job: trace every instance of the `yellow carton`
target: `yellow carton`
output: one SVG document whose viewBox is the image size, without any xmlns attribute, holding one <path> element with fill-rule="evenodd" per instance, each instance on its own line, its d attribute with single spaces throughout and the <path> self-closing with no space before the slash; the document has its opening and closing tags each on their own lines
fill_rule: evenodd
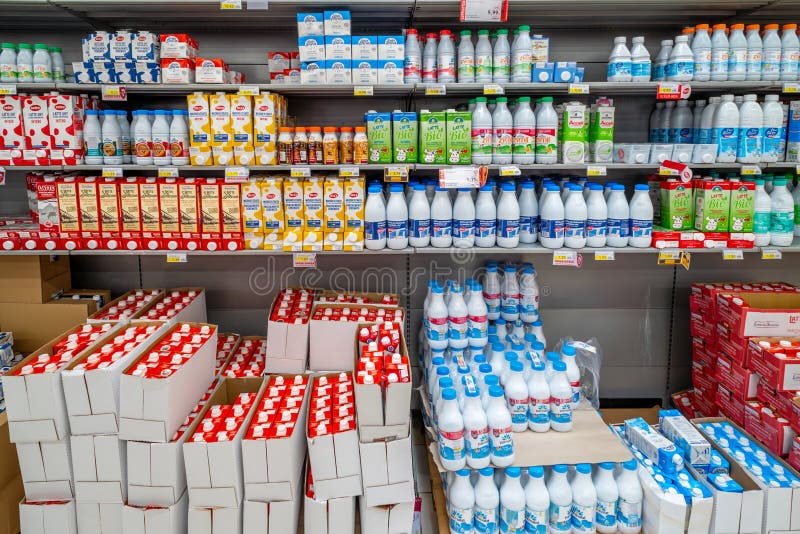
<svg viewBox="0 0 800 534">
<path fill-rule="evenodd" d="M 285 226 L 285 218 L 283 206 L 283 178 L 272 176 L 260 180 L 261 200 L 264 222 L 264 232 L 263 249 L 268 250 L 281 250 L 283 247 L 283 237 Z"/>
<path fill-rule="evenodd" d="M 260 233 L 255 233 L 245 232 L 243 235 L 245 250 L 262 250 L 264 242 L 264 235 Z"/>
<path fill-rule="evenodd" d="M 357 178 L 346 178 L 343 185 L 344 193 L 345 217 L 346 223 L 345 229 L 343 249 L 347 251 L 363 251 L 364 229 L 365 182 L 365 177 L 361 176 Z"/>
<path fill-rule="evenodd" d="M 284 250 L 284 233 L 279 231 L 273 231 L 267 230 L 263 238 L 263 243 L 262 250 Z"/>
<path fill-rule="evenodd" d="M 214 146 L 212 150 L 214 165 L 233 165 L 235 160 L 234 159 L 234 150 L 232 146 L 224 146 L 218 147 Z"/>
<path fill-rule="evenodd" d="M 211 144 L 213 148 L 222 147 L 232 148 L 233 144 L 233 131 L 231 119 L 231 96 L 223 93 L 214 93 L 209 98 L 210 118 L 211 126 L 212 140 Z"/>
<path fill-rule="evenodd" d="M 270 165 L 277 164 L 277 143 L 278 129 L 281 123 L 280 114 L 285 113 L 284 104 L 284 99 L 274 94 L 259 94 L 254 97 L 253 106 L 253 142 L 255 149 L 255 160 L 258 165 Z"/>
<path fill-rule="evenodd" d="M 261 201 L 261 183 L 251 178 L 249 181 L 241 184 L 241 207 L 243 223 L 243 232 L 248 233 L 263 235 L 264 229 L 264 213 Z"/>
<path fill-rule="evenodd" d="M 202 93 L 194 93 L 187 96 L 188 120 L 189 124 L 190 142 L 190 147 L 210 147 L 212 136 L 210 119 L 209 96 Z M 192 165 L 197 165 L 193 162 Z"/>
<path fill-rule="evenodd" d="M 346 224 L 344 202 L 344 188 L 342 179 L 329 177 L 325 179 L 324 192 L 324 210 L 325 214 L 324 233 L 324 250 L 342 250 L 344 238 L 344 231 Z"/>
<path fill-rule="evenodd" d="M 212 155 L 212 148 L 209 146 L 192 146 L 189 148 L 190 162 L 192 166 L 212 166 L 214 163 Z"/>
<path fill-rule="evenodd" d="M 303 200 L 304 192 L 303 181 L 296 179 L 285 179 L 283 182 L 283 190 L 285 225 L 285 229 L 283 237 L 283 250 L 290 251 L 301 251 L 304 237 L 305 220 L 304 205 Z"/>
<path fill-rule="evenodd" d="M 233 137 L 233 144 L 237 147 L 253 147 L 253 118 L 251 97 L 244 95 L 234 94 L 229 96 L 231 104 L 231 118 Z"/>
<path fill-rule="evenodd" d="M 254 149 L 252 146 L 234 146 L 233 149 L 234 154 L 234 158 L 236 165 L 248 166 L 253 164 L 255 156 Z"/>
</svg>

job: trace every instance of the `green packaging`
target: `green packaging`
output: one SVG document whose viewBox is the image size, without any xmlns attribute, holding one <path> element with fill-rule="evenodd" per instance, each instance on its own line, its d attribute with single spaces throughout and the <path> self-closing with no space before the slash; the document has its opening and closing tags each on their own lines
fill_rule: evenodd
<svg viewBox="0 0 800 534">
<path fill-rule="evenodd" d="M 416 163 L 418 159 L 418 121 L 416 112 L 401 112 L 397 111 L 392 113 L 392 132 L 393 158 L 395 163 Z"/>
<path fill-rule="evenodd" d="M 731 194 L 731 182 L 724 182 L 704 181 L 697 192 L 695 214 L 695 229 L 706 232 L 728 232 Z"/>
<path fill-rule="evenodd" d="M 599 163 L 612 163 L 614 137 L 615 115 L 615 107 L 609 102 L 595 104 L 591 107 L 589 135 L 589 142 L 590 158 L 592 162 Z"/>
<path fill-rule="evenodd" d="M 731 183 L 729 224 L 730 232 L 754 232 L 754 227 L 755 186 L 755 183 L 752 182 Z"/>
<path fill-rule="evenodd" d="M 691 184 L 685 184 L 677 180 L 663 180 L 660 185 L 660 221 L 662 226 L 672 231 L 687 230 L 691 230 L 694 224 L 693 209 L 693 193 Z"/>
<path fill-rule="evenodd" d="M 438 112 L 432 112 L 424 110 L 420 112 L 420 152 L 421 156 L 420 161 L 425 164 L 446 164 L 446 114 L 444 111 Z"/>
<path fill-rule="evenodd" d="M 368 112 L 366 117 L 369 152 L 369 163 L 391 163 L 393 158 L 392 143 L 391 112 Z"/>
<path fill-rule="evenodd" d="M 562 134 L 561 132 L 563 161 L 565 163 L 584 163 L 586 158 L 586 152 L 588 145 L 588 128 L 586 106 L 580 103 L 565 103 L 563 109 Z"/>
<path fill-rule="evenodd" d="M 468 111 L 456 111 L 448 110 L 446 113 L 446 151 L 448 164 L 470 164 L 472 160 L 471 129 L 471 113 Z"/>
</svg>

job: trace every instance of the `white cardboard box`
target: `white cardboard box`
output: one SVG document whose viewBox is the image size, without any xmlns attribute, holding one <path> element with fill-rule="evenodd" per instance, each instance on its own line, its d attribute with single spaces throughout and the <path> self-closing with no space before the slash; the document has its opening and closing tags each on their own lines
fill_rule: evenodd
<svg viewBox="0 0 800 534">
<path fill-rule="evenodd" d="M 201 287 L 179 287 L 177 288 L 172 288 L 166 291 L 165 296 L 169 296 L 174 291 L 196 291 L 197 295 L 190 303 L 176 314 L 169 322 L 173 324 L 180 322 L 207 323 L 207 318 L 206 297 L 205 288 Z"/>
<path fill-rule="evenodd" d="M 300 507 L 303 494 L 303 484 L 298 484 L 290 501 L 277 501 L 268 503 L 245 500 L 243 508 L 243 534 L 273 534 L 294 533 L 298 530 Z M 314 532 L 306 528 L 306 532 Z"/>
<path fill-rule="evenodd" d="M 691 465 L 687 463 L 687 468 L 698 481 L 705 484 L 713 496 L 713 504 L 711 520 L 711 532 L 720 533 L 727 532 L 745 534 L 755 534 L 761 531 L 762 514 L 764 494 L 755 481 L 742 468 L 735 464 L 731 464 L 730 477 L 743 487 L 743 493 L 718 491 L 712 484 L 705 482 L 705 476 L 697 472 Z"/>
<path fill-rule="evenodd" d="M 69 425 L 60 372 L 26 375 L 19 375 L 15 373 L 42 354 L 52 354 L 53 345 L 68 335 L 81 330 L 81 324 L 60 335 L 41 347 L 19 363 L 3 377 L 3 388 L 9 424 L 10 441 L 17 443 L 26 443 L 63 440 L 69 436 Z M 95 347 L 113 337 L 120 329 L 122 325 L 114 325 L 107 333 L 76 356 L 76 358 L 93 351 Z"/>
<path fill-rule="evenodd" d="M 16 447 L 25 494 L 28 501 L 35 502 L 62 500 L 72 500 L 74 496 L 74 489 L 70 445 L 67 439 L 59 442 L 18 443 Z"/>
<path fill-rule="evenodd" d="M 307 450 L 306 431 L 306 424 L 311 386 L 310 382 L 306 390 L 295 427 L 291 435 L 283 438 L 255 440 L 242 439 L 241 445 L 244 470 L 244 498 L 249 501 L 260 502 L 287 501 L 292 500 L 298 488 L 303 486 L 303 469 Z M 288 380 L 294 376 L 286 376 Z M 270 387 L 268 381 L 266 387 Z"/>
<path fill-rule="evenodd" d="M 78 529 L 79 534 L 101 534 L 118 533 L 122 532 L 122 512 L 124 505 L 121 503 L 86 503 L 76 502 L 76 513 Z"/>
<path fill-rule="evenodd" d="M 271 357 L 268 353 L 265 363 L 265 373 L 273 374 L 290 373 L 297 374 L 306 372 L 306 364 L 305 360 L 301 360 L 285 358 L 277 358 Z"/>
<path fill-rule="evenodd" d="M 305 324 L 293 324 L 269 320 L 268 324 L 267 347 L 267 362 L 272 358 L 297 360 L 301 361 L 304 368 L 308 356 L 309 338 L 309 325 L 307 321 Z M 270 310 L 270 318 L 275 304 L 274 300 Z"/>
<path fill-rule="evenodd" d="M 19 505 L 21 534 L 77 534 L 76 513 L 74 501 L 70 501 L 43 505 L 39 504 L 28 504 L 23 500 Z"/>
<path fill-rule="evenodd" d="M 126 444 L 115 435 L 106 435 L 102 436 L 71 436 L 73 470 L 75 483 L 76 502 L 80 504 L 85 503 L 121 504 L 127 501 L 127 485 Z M 80 507 L 77 514 L 80 518 Z"/>
<path fill-rule="evenodd" d="M 356 497 L 344 497 L 332 499 L 326 501 L 313 499 L 304 494 L 304 531 L 322 534 L 352 534 L 355 530 L 355 511 Z M 362 526 L 362 532 L 373 534 L 371 530 L 365 530 Z"/>
<path fill-rule="evenodd" d="M 194 508 L 188 507 L 188 532 L 192 534 L 236 534 L 242 530 L 242 508 Z"/>
<path fill-rule="evenodd" d="M 367 506 L 371 507 L 394 504 L 404 502 L 410 498 L 413 506 L 414 494 L 414 487 L 411 442 L 410 436 L 403 439 L 383 442 L 360 443 L 359 447 L 362 467 L 362 480 L 364 493 L 362 498 Z"/>
<path fill-rule="evenodd" d="M 360 521 L 362 532 L 368 532 L 371 534 L 414 534 L 413 528 L 414 510 L 415 505 L 413 491 L 410 502 L 403 502 L 396 504 L 385 506 L 368 506 L 363 497 L 359 497 L 359 505 Z"/>
<path fill-rule="evenodd" d="M 183 452 L 183 445 L 189 434 L 185 431 L 179 440 L 166 443 L 154 443 L 127 441 L 128 504 L 134 506 L 156 506 L 169 507 L 178 501 L 180 497 L 186 493 L 186 479 Z"/>
<path fill-rule="evenodd" d="M 192 508 L 211 508 L 215 507 L 240 508 L 244 497 L 242 451 L 241 442 L 255 410 L 262 397 L 265 384 L 264 378 L 225 378 L 212 395 L 192 426 L 187 433 L 191 434 L 211 407 L 216 404 L 232 404 L 240 393 L 258 393 L 256 400 L 247 415 L 234 440 L 226 442 L 184 442 L 183 447 L 189 501 Z"/>
<path fill-rule="evenodd" d="M 125 374 L 121 376 L 120 395 L 120 438 L 125 440 L 167 443 L 170 440 L 200 398 L 205 393 L 215 377 L 217 334 L 217 326 L 209 325 L 212 329 L 212 334 L 203 346 L 173 375 L 165 379 L 153 379 Z M 170 333 L 171 329 L 153 339 L 149 346 L 153 346 Z M 188 323 L 196 327 L 207 326 L 199 323 Z M 176 328 L 183 323 L 176 323 Z M 133 362 L 127 369 L 136 364 Z"/>
<path fill-rule="evenodd" d="M 140 356 L 150 345 L 149 339 L 140 344 L 122 358 L 109 367 L 87 371 L 73 369 L 79 364 L 83 362 L 91 353 L 86 352 L 66 367 L 61 374 L 70 427 L 71 435 L 87 435 L 114 434 L 119 431 L 118 419 L 119 415 L 120 381 L 122 372 L 129 364 Z M 155 338 L 164 333 L 168 327 L 165 322 L 132 321 L 135 324 L 146 327 L 152 325 L 160 328 L 150 337 Z M 99 345 L 92 353 L 101 348 Z M 125 330 L 119 330 L 120 334 Z"/>
<path fill-rule="evenodd" d="M 150 506 L 142 507 L 127 505 L 123 507 L 122 516 L 122 534 L 185 534 L 187 530 L 188 495 L 185 491 L 176 504 L 162 508 Z"/>
</svg>

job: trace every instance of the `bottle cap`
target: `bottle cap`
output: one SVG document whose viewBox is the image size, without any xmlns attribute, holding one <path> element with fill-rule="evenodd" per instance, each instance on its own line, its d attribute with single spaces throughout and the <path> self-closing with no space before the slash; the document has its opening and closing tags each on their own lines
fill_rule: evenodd
<svg viewBox="0 0 800 534">
<path fill-rule="evenodd" d="M 442 398 L 445 400 L 452 400 L 456 399 L 456 393 L 455 389 L 449 388 L 447 388 L 442 391 Z"/>
<path fill-rule="evenodd" d="M 553 369 L 558 372 L 562 372 L 566 371 L 566 363 L 562 361 L 555 361 L 557 362 L 553 362 Z"/>
<path fill-rule="evenodd" d="M 491 385 L 489 388 L 489 395 L 494 398 L 502 398 L 504 395 L 503 389 L 498 385 Z"/>
<path fill-rule="evenodd" d="M 505 474 L 507 477 L 516 478 L 520 477 L 520 468 L 518 467 L 507 467 L 505 470 Z"/>
<path fill-rule="evenodd" d="M 576 467 L 577 472 L 584 474 L 590 474 L 591 472 L 591 465 L 586 463 L 580 463 L 582 464 L 577 464 Z"/>
<path fill-rule="evenodd" d="M 562 474 L 567 473 L 569 467 L 565 464 L 557 464 L 552 467 L 554 472 Z"/>
<path fill-rule="evenodd" d="M 543 478 L 544 476 L 544 470 L 543 466 L 532 466 L 528 468 L 528 473 L 530 477 L 535 478 Z"/>
</svg>

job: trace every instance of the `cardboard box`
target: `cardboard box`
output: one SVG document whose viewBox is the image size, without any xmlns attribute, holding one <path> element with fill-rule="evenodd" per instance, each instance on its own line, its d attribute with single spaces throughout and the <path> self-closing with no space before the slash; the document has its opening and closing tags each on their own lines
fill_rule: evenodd
<svg viewBox="0 0 800 534">
<path fill-rule="evenodd" d="M 82 300 L 90 300 L 89 297 L 97 304 L 97 308 L 91 313 L 94 313 L 103 307 L 111 301 L 111 291 L 107 289 L 72 289 L 63 291 L 56 297 L 52 300 L 62 303 L 65 303 L 69 301 Z"/>
<path fill-rule="evenodd" d="M 737 336 L 744 337 L 795 336 L 800 335 L 800 293 L 774 293 L 741 292 L 734 294 L 720 294 L 717 298 L 717 311 L 719 319 L 728 323 Z"/>
<path fill-rule="evenodd" d="M 10 442 L 7 417 L 4 412 L 0 417 L 0 455 L 4 460 L 0 465 L 0 534 L 17 534 L 19 530 L 19 502 L 24 496 L 21 474 L 15 445 Z"/>
<path fill-rule="evenodd" d="M 11 440 L 18 443 L 27 443 L 43 441 L 57 441 L 66 439 L 69 433 L 69 427 L 61 377 L 59 372 L 27 375 L 14 374 L 42 354 L 52 354 L 53 345 L 65 337 L 80 330 L 81 326 L 76 326 L 59 335 L 22 360 L 3 377 L 3 387 L 7 410 Z M 89 353 L 115 335 L 122 328 L 118 325 L 113 327 L 104 335 L 75 357 L 80 357 L 85 353 Z"/>
<path fill-rule="evenodd" d="M 317 500 L 304 493 L 304 529 L 308 532 L 323 534 L 347 534 L 355 531 L 355 513 L 356 497 L 344 497 L 326 500 Z M 362 528 L 362 532 L 374 532 Z"/>
<path fill-rule="evenodd" d="M 150 506 L 134 506 L 129 504 L 124 506 L 122 512 L 122 534 L 183 534 L 187 532 L 188 495 L 185 491 L 176 504 L 164 507 Z"/>
<path fill-rule="evenodd" d="M 190 324 L 196 327 L 211 326 L 212 334 L 202 347 L 176 373 L 165 379 L 153 379 L 125 374 L 121 375 L 120 392 L 120 438 L 133 441 L 166 442 L 170 440 L 197 402 L 213 381 L 215 374 L 217 335 L 217 326 L 197 323 L 177 323 L 174 328 L 179 328 L 179 324 Z M 152 340 L 148 347 L 154 346 L 172 331 L 168 331 Z M 136 365 L 135 360 L 122 372 L 125 373 Z"/>
<path fill-rule="evenodd" d="M 78 531 L 81 534 L 104 534 L 122 531 L 122 512 L 124 505 L 121 503 L 83 503 L 76 500 L 76 512 Z"/>
<path fill-rule="evenodd" d="M 77 534 L 75 501 L 67 501 L 42 504 L 30 504 L 23 500 L 19 503 L 20 531 L 25 534 Z"/>
<path fill-rule="evenodd" d="M 298 528 L 300 508 L 302 501 L 303 489 L 302 484 L 298 484 L 290 501 L 275 501 L 268 503 L 245 500 L 243 506 L 243 534 L 260 534 L 271 533 L 276 534 L 297 532 Z M 306 532 L 314 532 L 306 527 Z"/>
<path fill-rule="evenodd" d="M 309 340 L 309 326 L 308 322 L 301 324 L 295 324 L 287 322 L 281 322 L 270 320 L 268 322 L 267 349 L 268 358 L 280 358 L 302 361 L 304 365 L 308 356 Z M 273 300 L 273 304 L 270 308 L 270 318 L 272 315 L 272 310 L 276 304 Z"/>
<path fill-rule="evenodd" d="M 413 491 L 409 500 L 388 506 L 368 506 L 364 497 L 359 498 L 359 507 L 360 521 L 362 532 L 368 532 L 372 534 L 414 534 L 413 526 L 415 507 Z"/>
<path fill-rule="evenodd" d="M 68 440 L 61 441 L 17 444 L 17 453 L 26 499 L 32 502 L 38 502 L 56 500 L 70 500 L 74 498 L 73 472 L 71 459 L 70 444 Z"/>
<path fill-rule="evenodd" d="M 74 369 L 77 365 L 83 362 L 93 353 L 101 350 L 102 346 L 98 346 L 95 351 L 85 353 L 70 364 L 61 372 L 65 399 L 69 418 L 71 436 L 84 435 L 115 434 L 119 431 L 119 419 L 120 383 L 122 371 L 132 362 L 140 357 L 150 346 L 149 339 L 142 342 L 122 358 L 107 367 L 87 371 Z M 153 326 L 158 328 L 150 337 L 160 337 L 169 327 L 165 322 L 136 322 L 136 326 Z"/>
<path fill-rule="evenodd" d="M 258 393 L 256 400 L 238 431 L 234 440 L 223 442 L 196 442 L 186 441 L 183 445 L 184 459 L 190 506 L 197 508 L 215 507 L 240 508 L 244 497 L 242 439 L 252 418 L 253 411 L 261 399 L 265 385 L 263 378 L 225 378 L 212 395 L 192 426 L 187 432 L 190 436 L 212 406 L 218 404 L 232 404 L 240 393 Z"/>
<path fill-rule="evenodd" d="M 188 532 L 195 534 L 228 534 L 241 532 L 242 526 L 242 508 L 196 508 L 188 507 Z"/>
<path fill-rule="evenodd" d="M 154 297 L 149 303 L 144 304 L 126 319 L 126 321 L 140 316 L 158 302 L 164 295 L 166 290 L 163 288 L 145 288 L 143 289 L 135 289 L 127 292 L 114 300 L 109 302 L 89 318 L 88 322 L 92 323 L 104 321 L 104 317 L 116 310 L 120 310 L 120 304 L 125 302 L 129 297 L 134 296 L 140 292 L 147 294 L 155 292 Z"/>
<path fill-rule="evenodd" d="M 72 452 L 72 461 L 76 498 L 76 503 L 119 504 L 125 503 L 127 499 L 127 474 L 126 449 L 125 442 L 121 440 L 115 435 L 104 435 L 102 436 L 72 436 L 70 440 Z"/>
<path fill-rule="evenodd" d="M 388 505 L 404 502 L 413 502 L 415 498 L 412 459 L 411 438 L 409 436 L 403 439 L 383 442 L 359 443 L 359 448 L 362 470 L 363 498 L 366 505 L 370 507 Z"/>
<path fill-rule="evenodd" d="M 0 303 L 25 303 L 40 304 L 48 302 L 56 292 L 71 289 L 70 268 L 68 256 L 7 256 L 0 258 L 0 271 L 3 275 L 0 279 Z"/>
<path fill-rule="evenodd" d="M 287 373 L 293 374 L 304 373 L 306 370 L 306 365 L 304 360 L 291 359 L 287 358 L 273 358 L 267 355 L 265 366 L 265 373 L 269 374 L 278 373 L 276 374 Z"/>
<path fill-rule="evenodd" d="M 183 451 L 183 444 L 189 436 L 189 432 L 184 432 L 178 440 L 165 443 L 151 443 L 131 441 L 127 441 L 128 504 L 132 506 L 148 506 L 171 507 L 180 500 L 182 496 L 188 500 L 188 494 L 186 490 L 186 478 Z"/>
<path fill-rule="evenodd" d="M 8 303 L 0 304 L 0 330 L 14 332 L 15 342 L 15 348 L 21 352 L 28 353 L 33 352 L 60 333 L 79 324 L 86 322 L 88 318 L 89 306 L 68 304 L 57 301 L 50 301 L 44 304 L 16 304 Z"/>
</svg>

